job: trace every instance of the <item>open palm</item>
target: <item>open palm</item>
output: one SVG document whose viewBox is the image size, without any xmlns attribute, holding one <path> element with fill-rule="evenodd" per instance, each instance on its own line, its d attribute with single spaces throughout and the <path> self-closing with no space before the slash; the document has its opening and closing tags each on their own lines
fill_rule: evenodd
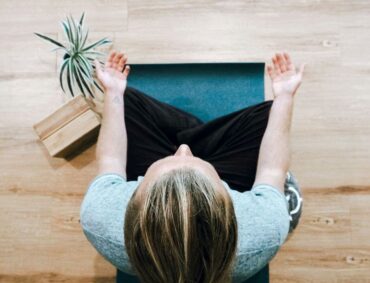
<svg viewBox="0 0 370 283">
<path fill-rule="evenodd" d="M 273 91 L 275 97 L 283 95 L 294 95 L 301 83 L 304 69 L 304 63 L 297 69 L 291 61 L 290 56 L 286 53 L 280 54 L 278 53 L 272 58 L 273 66 L 267 66 L 267 71 L 272 81 L 272 85 Z"/>
<path fill-rule="evenodd" d="M 129 74 L 130 70 L 130 66 L 126 64 L 127 60 L 127 56 L 121 52 L 111 51 L 103 69 L 100 64 L 96 59 L 95 62 L 97 76 L 100 81 L 104 87 L 106 91 L 112 91 L 120 93 L 124 93 L 127 83 L 127 78 Z"/>
</svg>

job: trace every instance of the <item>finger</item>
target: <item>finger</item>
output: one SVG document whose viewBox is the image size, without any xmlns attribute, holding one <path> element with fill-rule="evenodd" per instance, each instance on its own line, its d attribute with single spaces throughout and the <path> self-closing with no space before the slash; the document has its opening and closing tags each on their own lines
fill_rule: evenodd
<svg viewBox="0 0 370 283">
<path fill-rule="evenodd" d="M 282 61 L 284 65 L 284 70 L 287 71 L 288 69 L 288 64 L 285 58 L 284 53 L 281 54 Z"/>
<path fill-rule="evenodd" d="M 271 79 L 274 79 L 276 77 L 273 67 L 269 66 L 267 66 L 267 72 Z"/>
<path fill-rule="evenodd" d="M 118 67 L 119 71 L 122 71 L 124 67 L 124 66 L 126 63 L 128 58 L 127 55 L 124 55 L 120 60 L 118 64 Z"/>
<path fill-rule="evenodd" d="M 282 55 L 281 54 L 277 54 L 277 59 L 281 72 L 285 72 L 286 71 L 286 67 L 284 59 Z"/>
<path fill-rule="evenodd" d="M 113 59 L 112 66 L 113 68 L 118 69 L 118 64 L 121 57 L 122 59 L 123 53 L 119 52 L 118 52 Z M 119 71 L 121 71 L 120 69 Z"/>
<path fill-rule="evenodd" d="M 118 64 L 120 60 L 123 56 L 124 54 L 120 52 L 121 53 L 117 53 L 113 60 L 114 63 Z"/>
<path fill-rule="evenodd" d="M 117 53 L 115 58 L 114 59 L 114 63 L 118 63 L 121 58 L 122 58 L 124 54 L 122 52 L 118 52 L 120 53 Z"/>
<path fill-rule="evenodd" d="M 298 71 L 302 76 L 305 68 L 305 66 L 307 64 L 304 63 L 302 64 L 301 64 L 298 70 Z"/>
<path fill-rule="evenodd" d="M 119 68 L 119 61 L 120 61 L 122 57 L 122 53 L 121 55 L 117 55 L 115 59 L 114 57 L 113 68 L 115 69 L 121 72 L 122 72 L 122 68 Z"/>
<path fill-rule="evenodd" d="M 120 68 L 120 71 L 122 71 L 125 64 L 127 60 L 127 55 L 123 54 L 123 55 L 120 59 L 118 63 L 118 67 Z"/>
<path fill-rule="evenodd" d="M 274 68 L 274 71 L 276 75 L 277 75 L 281 74 L 280 65 L 279 67 L 278 61 L 276 57 L 276 54 L 272 59 L 273 64 Z"/>
<path fill-rule="evenodd" d="M 107 60 L 105 64 L 105 67 L 112 67 L 113 58 L 115 57 L 116 53 L 113 49 L 112 52 L 111 50 Z"/>
<path fill-rule="evenodd" d="M 127 78 L 130 72 L 131 68 L 129 65 L 128 65 L 126 65 L 124 70 L 123 73 Z"/>
<path fill-rule="evenodd" d="M 287 69 L 290 70 L 294 70 L 294 65 L 293 65 L 289 55 L 288 53 L 284 53 L 284 57 L 287 65 Z"/>
</svg>

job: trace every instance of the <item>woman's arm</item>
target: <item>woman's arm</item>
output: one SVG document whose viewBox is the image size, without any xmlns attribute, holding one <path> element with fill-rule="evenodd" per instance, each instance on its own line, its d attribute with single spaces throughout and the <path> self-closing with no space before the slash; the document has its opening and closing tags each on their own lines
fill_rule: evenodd
<svg viewBox="0 0 370 283">
<path fill-rule="evenodd" d="M 100 66 L 99 62 L 95 61 L 97 76 L 104 87 L 105 96 L 104 101 L 103 117 L 97 144 L 96 153 L 98 164 L 98 174 L 109 173 L 116 173 L 126 177 L 127 147 L 127 136 L 124 115 L 124 94 L 127 83 L 127 77 L 131 68 L 126 64 L 127 56 L 119 52 L 112 51 L 109 56 L 105 64 L 104 69 Z"/>
<path fill-rule="evenodd" d="M 301 82 L 304 69 L 304 64 L 297 70 L 292 63 L 288 54 L 277 54 L 272 58 L 273 66 L 268 66 L 267 71 L 272 81 L 273 93 L 275 98 L 271 108 L 268 124 L 264 135 L 262 141 L 259 154 L 256 177 L 254 185 L 261 184 L 268 184 L 274 186 L 284 193 L 284 184 L 290 161 L 290 152 L 289 141 L 290 131 L 294 102 L 294 96 Z"/>
</svg>

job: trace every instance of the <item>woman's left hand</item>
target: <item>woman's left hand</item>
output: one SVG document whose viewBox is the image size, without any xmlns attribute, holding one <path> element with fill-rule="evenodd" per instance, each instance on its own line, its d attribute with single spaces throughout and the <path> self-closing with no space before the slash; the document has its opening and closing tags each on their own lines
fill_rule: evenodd
<svg viewBox="0 0 370 283">
<path fill-rule="evenodd" d="M 111 51 L 103 69 L 98 60 L 94 61 L 96 69 L 97 76 L 99 80 L 102 84 L 105 89 L 105 92 L 112 92 L 119 93 L 123 95 L 126 88 L 127 82 L 127 78 L 129 74 L 130 70 L 130 66 L 126 65 L 127 59 L 127 55 L 121 52 L 117 52 L 113 50 Z"/>
<path fill-rule="evenodd" d="M 273 95 L 274 93 L 275 98 L 279 96 L 288 96 L 292 97 L 296 92 L 302 81 L 305 64 L 303 64 L 298 68 L 291 62 L 290 56 L 286 53 L 281 54 L 277 53 L 272 59 L 273 65 L 271 66 L 267 66 L 267 71 L 272 81 Z"/>
</svg>

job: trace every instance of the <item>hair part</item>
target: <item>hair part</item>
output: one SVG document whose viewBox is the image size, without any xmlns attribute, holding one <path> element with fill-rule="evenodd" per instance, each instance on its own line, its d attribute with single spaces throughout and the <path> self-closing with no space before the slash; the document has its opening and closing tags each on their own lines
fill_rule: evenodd
<svg viewBox="0 0 370 283">
<path fill-rule="evenodd" d="M 232 201 L 228 194 L 221 193 L 207 176 L 191 168 L 185 167 L 178 169 L 172 170 L 161 176 L 146 188 L 146 192 L 142 203 L 138 203 L 134 193 L 128 205 L 126 212 L 124 230 L 125 244 L 130 261 L 136 273 L 142 283 L 163 283 L 167 282 L 190 283 L 200 282 L 205 283 L 223 283 L 231 281 L 231 271 L 235 257 L 237 241 L 237 223 Z"/>
</svg>

